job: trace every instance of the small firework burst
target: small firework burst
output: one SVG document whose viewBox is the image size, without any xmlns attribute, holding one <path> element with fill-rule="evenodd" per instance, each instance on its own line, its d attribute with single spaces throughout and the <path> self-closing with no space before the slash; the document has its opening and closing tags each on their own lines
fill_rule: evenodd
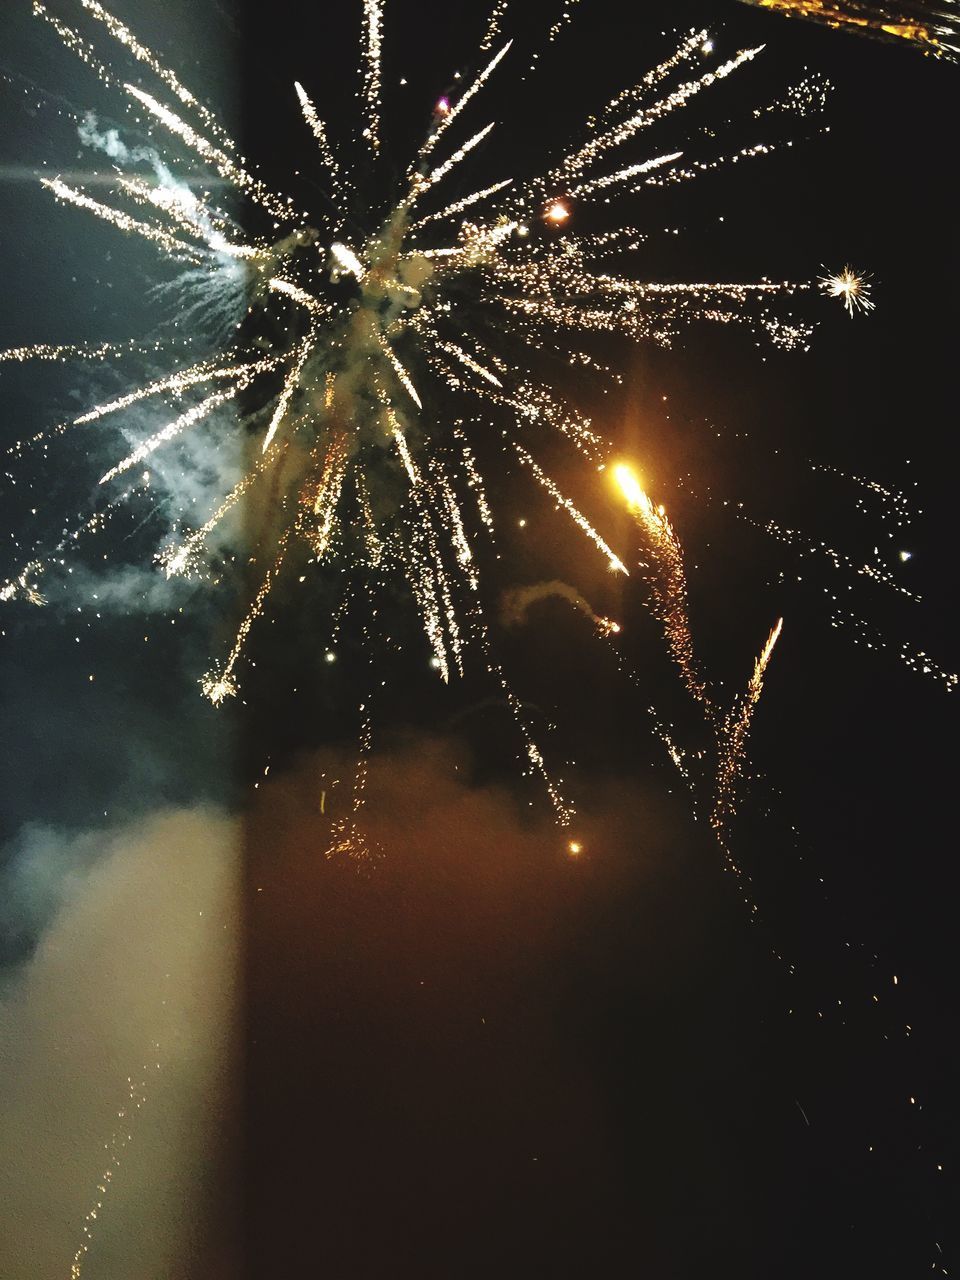
<svg viewBox="0 0 960 1280">
<path fill-rule="evenodd" d="M 872 277 L 869 273 L 856 272 L 848 263 L 840 272 L 832 274 L 826 273 L 818 278 L 818 282 L 826 296 L 841 299 L 848 314 L 852 317 L 858 311 L 868 312 L 876 308 L 871 296 L 872 287 L 871 283 Z"/>
</svg>

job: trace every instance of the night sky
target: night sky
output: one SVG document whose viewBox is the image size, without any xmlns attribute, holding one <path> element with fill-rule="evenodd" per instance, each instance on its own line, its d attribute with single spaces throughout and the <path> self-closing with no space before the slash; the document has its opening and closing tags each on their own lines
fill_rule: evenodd
<svg viewBox="0 0 960 1280">
<path fill-rule="evenodd" d="M 956 696 L 898 659 L 901 644 L 956 669 L 954 302 L 957 268 L 953 146 L 957 68 L 730 2 L 635 6 L 587 0 L 531 78 L 519 77 L 559 6 L 517 0 L 517 56 L 470 118 L 500 122 L 450 196 L 537 166 L 575 136 L 583 119 L 669 52 L 674 31 L 709 26 L 717 60 L 766 41 L 763 57 L 642 138 L 630 160 L 717 132 L 708 152 L 791 138 L 791 147 L 616 206 L 572 210 L 577 226 L 601 231 L 623 219 L 653 232 L 632 269 L 639 279 L 808 279 L 849 262 L 874 274 L 875 313 L 854 318 L 812 292 L 791 305 L 816 327 L 809 351 L 781 352 L 743 326 L 692 325 L 670 349 L 594 336 L 583 345 L 624 375 L 613 391 L 541 353 L 535 371 L 592 416 L 667 508 L 685 548 L 694 643 L 724 704 L 734 701 L 774 620 L 786 619 L 750 736 L 748 777 L 731 840 L 755 913 L 650 725 L 649 706 L 690 746 L 705 732 L 670 663 L 639 578 L 617 583 L 518 467 L 499 466 L 488 484 L 502 523 L 485 571 L 492 605 L 511 587 L 561 578 L 624 630 L 609 644 L 560 597 L 536 603 L 520 626 L 492 625 L 493 647 L 579 814 L 571 831 L 559 831 L 543 788 L 522 773 L 522 741 L 482 664 L 443 689 L 401 581 L 370 616 L 362 596 L 327 661 L 331 610 L 356 573 L 348 563 L 316 588 L 282 584 L 253 635 L 239 699 L 215 711 L 196 684 L 236 628 L 246 575 L 225 568 L 221 588 L 157 589 L 150 559 L 179 479 L 157 468 L 155 505 L 133 506 L 46 586 L 50 606 L 0 605 L 0 1271 L 4 1280 L 67 1278 L 106 1163 L 118 1155 L 80 1274 L 87 1280 L 437 1277 L 900 1278 L 954 1273 L 960 1214 L 955 860 Z M 0 346 L 128 338 L 176 320 L 156 254 L 42 192 L 35 174 L 107 166 L 78 145 L 74 111 L 143 140 L 116 100 L 20 2 L 9 0 L 0 19 Z M 324 200 L 291 83 L 301 80 L 336 134 L 353 129 L 361 6 L 227 0 L 115 0 L 112 8 L 223 117 L 265 179 L 312 208 Z M 489 6 L 386 4 L 384 161 L 357 230 L 375 228 L 439 97 L 469 80 Z M 118 437 L 99 429 L 3 466 L 3 580 L 87 503 Z M 126 385 L 116 368 L 13 363 L 0 365 L 3 447 Z M 552 474 L 635 562 L 637 530 L 607 490 L 560 448 L 543 450 Z M 372 686 L 374 738 L 363 818 L 370 858 L 327 857 L 332 823 L 348 814 L 364 706 Z M 803 531 L 860 564 L 878 557 L 920 603 L 767 536 L 737 515 Z M 824 117 L 752 118 L 808 70 L 834 84 Z M 876 494 L 812 462 L 905 491 L 916 519 L 906 528 L 882 522 Z M 239 564 L 263 514 L 252 510 L 233 533 Z M 866 619 L 869 637 L 829 623 L 836 610 Z M 218 478 L 197 464 L 183 481 L 203 492 Z M 390 631 L 396 647 L 365 646 L 361 629 Z M 128 1076 L 146 1099 L 128 1125 Z"/>
</svg>

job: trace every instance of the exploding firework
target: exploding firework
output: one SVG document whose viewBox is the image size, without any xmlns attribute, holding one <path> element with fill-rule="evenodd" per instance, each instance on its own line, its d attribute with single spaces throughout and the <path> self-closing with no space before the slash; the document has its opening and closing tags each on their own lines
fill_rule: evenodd
<svg viewBox="0 0 960 1280">
<path fill-rule="evenodd" d="M 910 43 L 930 55 L 953 59 L 960 53 L 960 12 L 952 0 L 938 0 L 934 3 L 904 0 L 898 4 L 876 3 L 870 0 L 744 0 L 748 4 L 792 16 L 802 17 L 838 29 L 889 41 Z"/>
<path fill-rule="evenodd" d="M 95 1228 L 122 1162 L 126 1150 L 133 1138 L 132 1130 L 134 1120 L 147 1101 L 147 1079 L 138 1080 L 128 1076 L 125 1096 L 116 1113 L 116 1124 L 104 1145 L 107 1161 L 101 1172 L 96 1188 L 96 1198 L 84 1218 L 82 1226 L 82 1240 L 75 1251 L 70 1268 L 70 1280 L 81 1280 L 86 1260 L 94 1241 Z M 160 1064 L 156 1062 L 143 1069 L 153 1074 L 160 1070 Z"/>
<path fill-rule="evenodd" d="M 687 180 L 722 164 L 768 153 L 774 145 L 756 142 L 708 160 L 676 149 L 638 149 L 650 129 L 755 60 L 762 49 L 746 48 L 704 70 L 709 34 L 693 30 L 664 61 L 590 117 L 580 138 L 533 177 L 509 174 L 452 199 L 443 195 L 449 174 L 463 179 L 470 157 L 495 130 L 495 121 L 466 123 L 492 78 L 506 73 L 513 46 L 500 40 L 505 5 L 495 7 L 484 41 L 488 61 L 458 97 L 444 97 L 431 109 L 426 137 L 407 167 L 400 194 L 365 235 L 356 230 L 377 202 L 355 176 L 362 166 L 329 131 L 306 85 L 291 86 L 333 207 L 319 219 L 257 179 L 211 111 L 98 0 L 71 0 L 69 21 L 36 0 L 32 9 L 125 103 L 132 122 L 146 120 L 157 147 L 129 150 L 113 132 L 109 154 L 123 161 L 111 193 L 94 196 L 61 176 L 43 181 L 52 196 L 146 242 L 180 271 L 191 317 L 208 309 L 214 329 L 228 299 L 246 299 L 251 326 L 233 326 L 218 353 L 175 369 L 13 446 L 14 455 L 146 402 L 177 406 L 100 475 L 107 505 L 80 517 L 55 551 L 31 556 L 0 588 L 0 599 L 42 601 L 37 581 L 65 547 L 102 528 L 113 510 L 149 484 L 129 483 L 138 471 L 242 403 L 244 435 L 257 439 L 249 467 L 201 518 L 180 517 L 156 551 L 157 567 L 169 577 L 211 577 L 211 542 L 228 514 L 248 502 L 270 513 L 248 563 L 260 577 L 227 651 L 199 684 L 214 705 L 235 695 L 247 640 L 282 574 L 319 575 L 339 561 L 373 590 L 391 574 L 408 582 L 434 667 L 444 681 L 462 673 L 472 648 L 519 711 L 490 650 L 480 598 L 479 542 L 493 533 L 496 520 L 478 458 L 491 436 L 500 440 L 508 464 L 518 461 L 618 574 L 628 572 L 620 556 L 535 455 L 554 435 L 593 469 L 605 467 L 610 449 L 592 422 L 536 375 L 539 353 L 558 338 L 568 359 L 603 368 L 578 342 L 609 333 L 666 343 L 694 320 L 745 324 L 783 348 L 805 344 L 812 328 L 783 315 L 791 297 L 816 288 L 812 282 L 668 282 L 636 280 L 625 266 L 644 233 L 620 222 L 603 231 L 577 232 L 577 211 Z M 703 700 L 684 611 L 682 555 L 669 523 L 649 505 L 638 512 L 667 572 L 653 582 L 655 605 L 687 685 Z M 385 10 L 377 0 L 363 0 L 360 70 L 363 142 L 376 184 L 387 129 L 381 70 Z M 43 345 L 3 352 L 0 359 L 118 359 L 136 345 L 88 349 Z M 813 76 L 771 107 L 803 115 L 821 108 L 826 86 Z M 570 812 L 546 773 L 541 751 L 524 727 L 527 760 L 544 777 L 562 821 Z M 839 291 L 847 308 L 869 306 L 862 276 Z M 207 185 L 176 181 L 177 166 L 200 164 L 212 175 Z M 590 613 L 602 635 L 615 634 L 618 624 Z M 95 120 L 83 118 L 80 136 L 97 138 Z M 103 39 L 112 41 L 119 67 L 99 50 Z M 244 214 L 227 212 L 231 195 Z"/>
<path fill-rule="evenodd" d="M 868 312 L 874 309 L 875 305 L 871 298 L 871 275 L 857 272 L 848 264 L 841 272 L 834 274 L 827 273 L 817 279 L 826 296 L 841 300 L 848 314 L 852 317 L 859 311 Z"/>
</svg>

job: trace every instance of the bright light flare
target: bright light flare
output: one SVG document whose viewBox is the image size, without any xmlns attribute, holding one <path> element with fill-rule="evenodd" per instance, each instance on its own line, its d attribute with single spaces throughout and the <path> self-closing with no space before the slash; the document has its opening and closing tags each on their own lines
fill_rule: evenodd
<svg viewBox="0 0 960 1280">
<path fill-rule="evenodd" d="M 651 504 L 634 473 L 627 464 L 617 464 L 613 469 L 613 476 L 629 506 L 633 508 L 648 509 Z"/>
</svg>

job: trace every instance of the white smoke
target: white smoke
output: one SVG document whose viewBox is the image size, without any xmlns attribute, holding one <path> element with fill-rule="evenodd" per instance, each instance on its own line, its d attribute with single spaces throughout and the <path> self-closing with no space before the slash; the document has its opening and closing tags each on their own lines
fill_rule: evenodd
<svg viewBox="0 0 960 1280">
<path fill-rule="evenodd" d="M 37 826 L 22 833 L 10 882 L 14 899 L 6 906 L 39 920 L 53 912 L 32 959 L 9 980 L 0 999 L 0 1105 L 4 1118 L 0 1139 L 0 1195 L 5 1223 L 0 1239 L 0 1272 L 6 1280 L 66 1280 L 74 1253 L 85 1240 L 84 1220 L 99 1200 L 83 1272 L 107 1280 L 150 1274 L 180 1280 L 208 1272 L 202 1263 L 236 1236 L 224 1139 L 229 1130 L 237 1005 L 239 846 L 235 824 L 215 809 L 195 808 L 160 813 L 110 832 L 72 835 Z M 143 1085 L 144 1105 L 120 1122 L 117 1115 L 128 1097 L 128 1079 Z M 109 1184 L 102 1180 L 116 1133 L 128 1135 Z"/>
</svg>

